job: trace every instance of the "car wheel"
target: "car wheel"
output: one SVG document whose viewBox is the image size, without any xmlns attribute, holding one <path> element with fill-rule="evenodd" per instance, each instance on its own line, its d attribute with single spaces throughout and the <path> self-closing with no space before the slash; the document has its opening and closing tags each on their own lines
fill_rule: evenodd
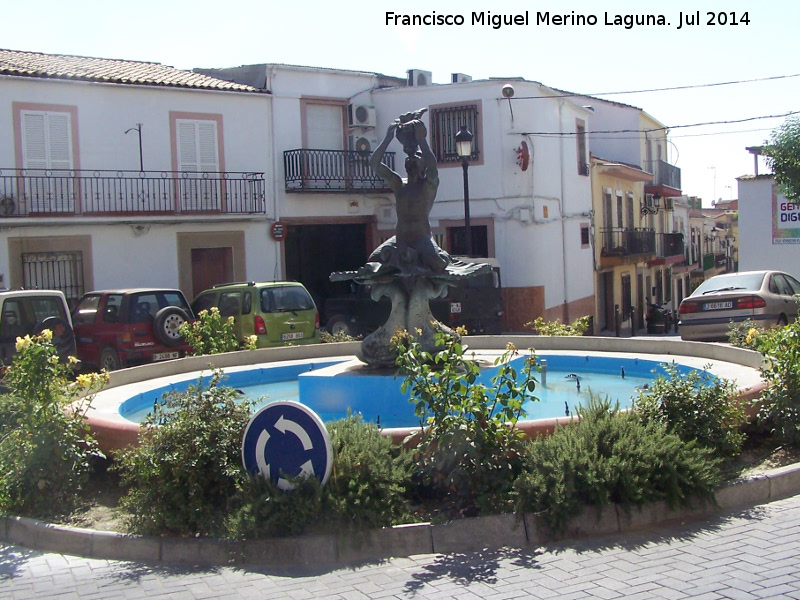
<svg viewBox="0 0 800 600">
<path fill-rule="evenodd" d="M 787 317 L 784 315 L 780 315 L 777 322 L 777 326 L 782 327 L 786 326 L 788 323 Z"/>
<path fill-rule="evenodd" d="M 184 336 L 180 334 L 179 328 L 184 323 L 189 320 L 187 313 L 181 308 L 174 306 L 168 306 L 163 308 L 155 315 L 154 322 L 154 335 L 159 341 L 167 346 L 177 346 L 183 344 L 185 340 Z"/>
<path fill-rule="evenodd" d="M 122 366 L 117 352 L 112 347 L 104 347 L 101 352 L 99 358 L 99 364 L 98 366 L 100 370 L 111 371 L 117 370 Z"/>
<path fill-rule="evenodd" d="M 342 335 L 353 336 L 353 330 L 351 325 L 343 315 L 336 315 L 328 319 L 327 328 L 332 335 Z"/>
</svg>

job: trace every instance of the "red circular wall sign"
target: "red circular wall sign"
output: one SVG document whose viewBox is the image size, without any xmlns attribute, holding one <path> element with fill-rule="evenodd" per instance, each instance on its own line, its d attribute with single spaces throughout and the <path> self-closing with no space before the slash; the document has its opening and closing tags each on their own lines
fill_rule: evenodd
<svg viewBox="0 0 800 600">
<path fill-rule="evenodd" d="M 277 221 L 272 224 L 271 230 L 271 234 L 274 240 L 279 241 L 283 241 L 286 236 L 286 227 L 281 221 Z"/>
</svg>

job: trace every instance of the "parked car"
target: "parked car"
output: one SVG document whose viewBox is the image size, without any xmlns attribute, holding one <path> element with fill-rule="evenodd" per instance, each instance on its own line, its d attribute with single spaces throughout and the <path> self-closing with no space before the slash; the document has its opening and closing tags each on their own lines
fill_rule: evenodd
<svg viewBox="0 0 800 600">
<path fill-rule="evenodd" d="M 257 335 L 257 347 L 261 348 L 285 345 L 306 344 L 319 342 L 319 316 L 315 302 L 305 287 L 299 282 L 278 281 L 274 282 L 248 282 L 221 284 L 200 293 L 192 302 L 192 311 L 196 314 L 216 306 L 223 317 L 234 316 L 234 326 L 238 338 L 242 343 L 251 335 Z"/>
<path fill-rule="evenodd" d="M 485 262 L 492 266 L 491 272 L 467 279 L 455 286 L 448 287 L 447 297 L 432 299 L 430 303 L 431 312 L 438 321 L 450 327 L 464 326 L 470 335 L 500 334 L 504 315 L 499 263 L 494 259 L 484 258 L 460 258 L 464 261 Z M 348 295 L 331 297 L 325 302 L 326 328 L 331 333 L 342 333 L 353 336 L 367 335 L 385 323 L 391 311 L 391 301 L 384 296 L 375 302 L 371 297 L 371 286 L 352 284 Z"/>
<path fill-rule="evenodd" d="M 0 359 L 4 365 L 10 364 L 16 353 L 16 338 L 39 333 L 48 328 L 53 332 L 53 343 L 57 350 L 60 358 L 65 361 L 71 356 L 76 356 L 76 348 L 71 317 L 64 293 L 57 290 L 15 290 L 11 291 L 0 291 Z"/>
<path fill-rule="evenodd" d="M 180 289 L 136 288 L 87 292 L 79 301 L 72 315 L 76 340 L 78 358 L 88 365 L 109 371 L 137 364 L 161 361 L 183 357 L 191 349 L 179 331 L 180 325 L 194 317 L 188 302 Z"/>
<path fill-rule="evenodd" d="M 766 327 L 788 324 L 796 319 L 799 305 L 800 282 L 790 275 L 780 271 L 762 270 L 717 275 L 705 281 L 689 296 L 682 301 L 679 307 L 679 329 L 682 340 L 727 341 L 730 325 L 750 319 Z"/>
</svg>

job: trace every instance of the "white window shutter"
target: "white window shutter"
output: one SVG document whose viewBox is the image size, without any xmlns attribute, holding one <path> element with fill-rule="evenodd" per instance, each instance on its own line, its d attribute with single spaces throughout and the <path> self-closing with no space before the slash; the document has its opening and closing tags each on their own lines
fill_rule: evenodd
<svg viewBox="0 0 800 600">
<path fill-rule="evenodd" d="M 195 125 L 195 121 L 177 120 L 177 126 L 179 165 L 179 170 L 183 172 L 195 172 L 199 170 L 199 162 L 197 152 Z"/>
<path fill-rule="evenodd" d="M 219 169 L 219 165 L 217 147 L 217 128 L 215 122 L 198 122 L 197 127 L 199 166 L 200 172 L 217 172 Z"/>
<path fill-rule="evenodd" d="M 45 113 L 24 112 L 22 116 L 23 120 L 22 142 L 23 146 L 23 168 L 31 170 L 36 169 L 48 169 L 47 156 L 47 146 L 45 129 L 45 122 L 46 118 Z"/>
</svg>

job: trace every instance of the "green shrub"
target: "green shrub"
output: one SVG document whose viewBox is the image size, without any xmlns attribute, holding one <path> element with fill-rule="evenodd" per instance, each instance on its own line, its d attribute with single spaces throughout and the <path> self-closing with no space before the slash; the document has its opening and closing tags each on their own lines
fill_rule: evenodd
<svg viewBox="0 0 800 600">
<path fill-rule="evenodd" d="M 663 424 L 668 432 L 676 434 L 684 441 L 696 440 L 699 445 L 713 449 L 720 456 L 734 456 L 740 453 L 746 435 L 740 430 L 746 419 L 745 408 L 738 399 L 737 389 L 734 382 L 719 380 L 707 372 L 693 370 L 682 374 L 674 364 L 665 364 L 666 376 L 658 376 L 651 387 L 640 391 L 634 403 L 635 411 L 644 422 L 653 421 Z"/>
<path fill-rule="evenodd" d="M 186 338 L 187 342 L 191 347 L 191 355 L 208 355 L 234 351 L 242 349 L 256 349 L 257 335 L 250 336 L 244 343 L 240 343 L 234 328 L 234 317 L 230 316 L 225 319 L 221 316 L 218 307 L 212 307 L 208 310 L 201 310 L 196 321 L 187 321 L 180 326 L 179 333 Z"/>
<path fill-rule="evenodd" d="M 329 332 L 326 330 L 320 330 L 320 341 L 324 343 L 351 342 L 360 340 L 362 336 L 353 336 L 341 331 L 334 333 Z"/>
<path fill-rule="evenodd" d="M 107 374 L 81 375 L 73 382 L 71 364 L 60 363 L 57 351 L 52 344 L 52 331 L 46 330 L 39 335 L 17 338 L 15 359 L 5 372 L 3 381 L 9 392 L 0 396 L 0 511 L 39 517 L 66 513 L 80 503 L 82 489 L 88 479 L 94 458 L 101 456 L 95 441 L 89 434 L 85 414 L 91 405 L 92 393 L 109 381 Z"/>
<path fill-rule="evenodd" d="M 126 522 L 131 532 L 146 535 L 224 535 L 226 514 L 245 474 L 241 459 L 241 445 L 243 433 L 250 418 L 250 404 L 238 398 L 236 390 L 220 385 L 222 374 L 216 371 L 207 386 L 200 381 L 183 392 L 170 392 L 165 394 L 163 403 L 145 420 L 139 446 L 127 449 L 118 455 L 115 467 L 120 474 L 121 483 L 129 489 L 119 503 L 127 512 Z"/>
<path fill-rule="evenodd" d="M 797 320 L 784 327 L 771 330 L 769 335 L 763 337 L 759 344 L 759 350 L 765 357 L 766 365 L 762 370 L 762 375 L 766 382 L 766 386 L 759 399 L 761 404 L 757 420 L 769 427 L 778 440 L 795 446 L 800 445 L 800 321 Z"/>
<path fill-rule="evenodd" d="M 536 381 L 533 374 L 537 369 L 532 351 L 519 373 L 507 362 L 519 352 L 512 346 L 494 363 L 500 367 L 498 373 L 487 386 L 479 381 L 480 369 L 476 361 L 467 359 L 458 337 L 438 332 L 435 338 L 437 353 L 425 352 L 408 333 L 400 332 L 392 338 L 397 354 L 397 364 L 405 378 L 401 387 L 404 393 L 410 390 L 416 413 L 423 427 L 422 436 L 414 454 L 415 467 L 413 476 L 420 498 L 438 503 L 450 516 L 500 511 L 507 508 L 514 479 L 520 468 L 519 453 L 522 435 L 514 426 L 522 415 L 525 400 L 536 400 L 530 395 L 535 389 Z"/>
<path fill-rule="evenodd" d="M 759 350 L 759 344 L 768 333 L 761 324 L 749 319 L 736 323 L 731 323 L 728 334 L 729 343 L 733 346 L 746 349 L 755 350 Z"/>
<path fill-rule="evenodd" d="M 380 434 L 377 426 L 363 422 L 360 416 L 349 415 L 346 419 L 327 424 L 334 452 L 331 477 L 323 488 L 316 478 L 293 479 L 295 490 L 281 491 L 270 481 L 262 477 L 253 477 L 242 485 L 241 505 L 232 513 L 229 524 L 230 535 L 237 538 L 281 537 L 305 532 L 340 531 L 344 529 L 361 530 L 388 526 L 405 522 L 408 514 L 405 490 L 408 467 L 407 455 Z"/>
<path fill-rule="evenodd" d="M 541 317 L 536 318 L 534 321 L 524 324 L 524 327 L 532 328 L 537 335 L 552 336 L 582 336 L 588 330 L 590 318 L 589 316 L 584 316 L 579 318 L 571 324 L 562 324 L 559 320 L 547 322 Z"/>
<path fill-rule="evenodd" d="M 563 532 L 569 519 L 582 513 L 587 505 L 600 507 L 614 502 L 628 511 L 647 502 L 664 500 L 671 506 L 688 505 L 692 498 L 713 498 L 714 488 L 720 482 L 719 459 L 714 457 L 711 450 L 690 442 L 686 443 L 656 422 L 644 423 L 636 416 L 620 410 L 608 401 L 592 397 L 587 406 L 578 408 L 578 420 L 567 426 L 558 428 L 552 435 L 535 439 L 529 444 L 524 461 L 524 471 L 515 481 L 516 511 L 521 512 L 536 512 L 554 532 Z"/>
</svg>

